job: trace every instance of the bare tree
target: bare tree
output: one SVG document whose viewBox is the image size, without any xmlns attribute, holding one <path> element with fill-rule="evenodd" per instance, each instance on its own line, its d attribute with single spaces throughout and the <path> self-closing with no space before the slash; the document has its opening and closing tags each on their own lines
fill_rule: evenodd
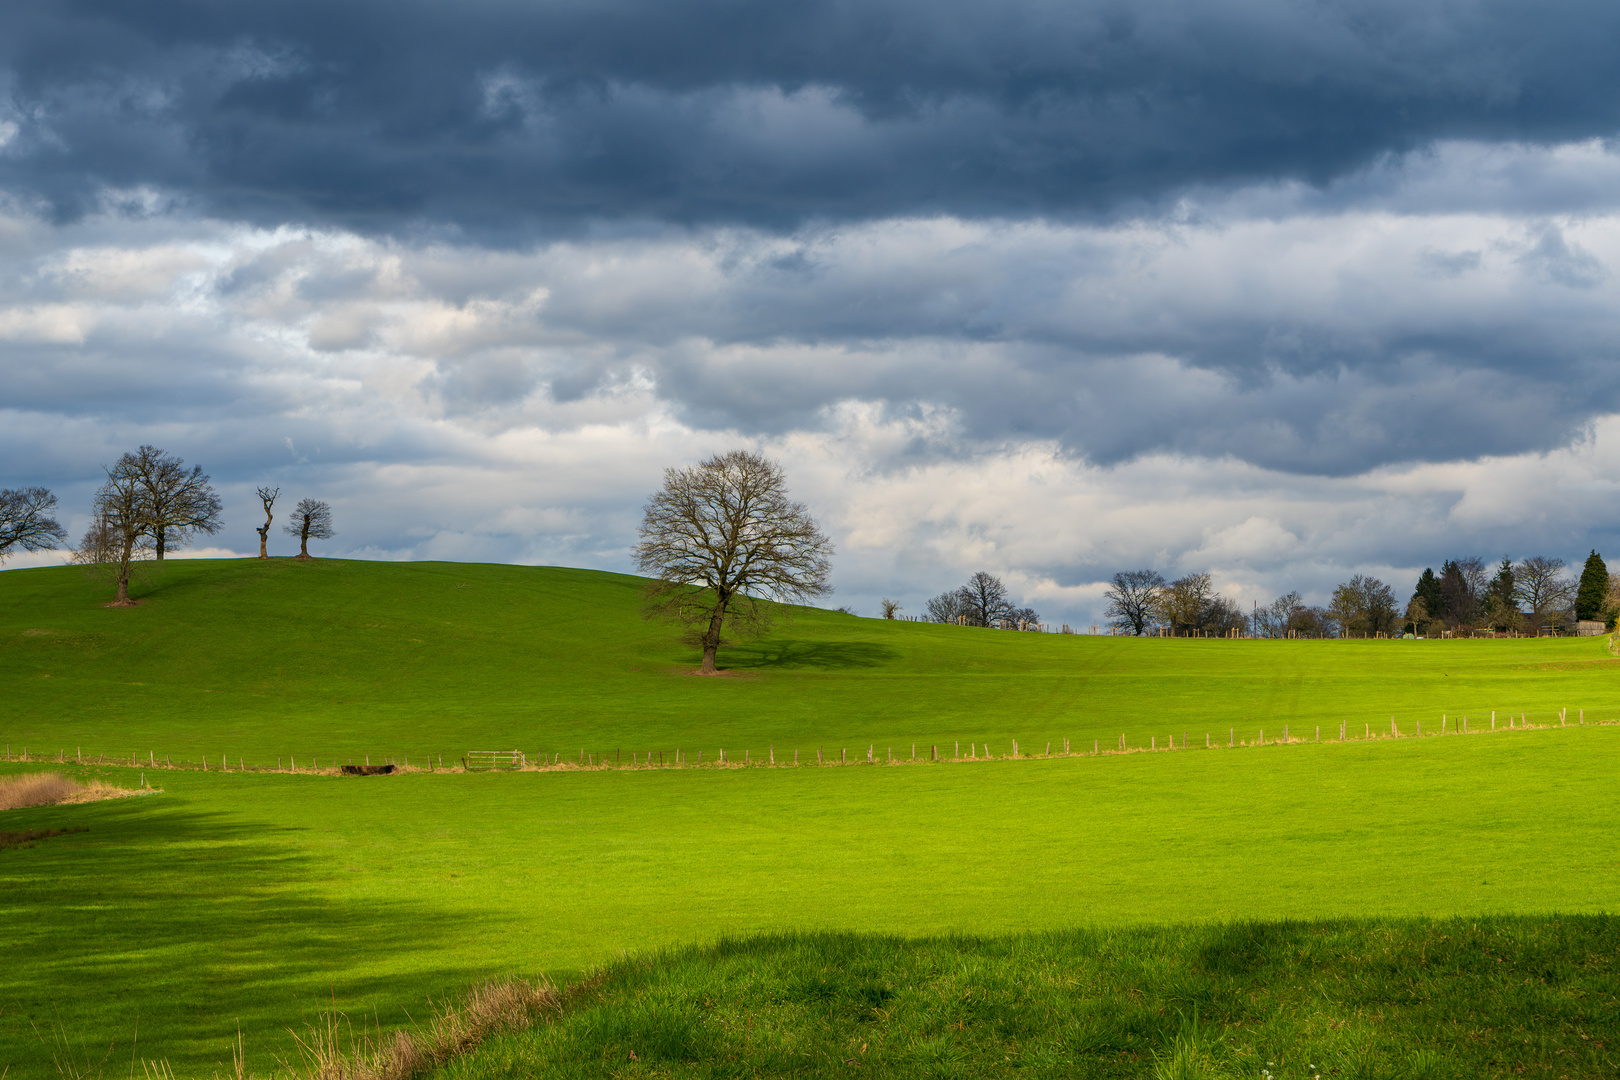
<svg viewBox="0 0 1620 1080">
<path fill-rule="evenodd" d="M 1566 563 L 1560 558 L 1534 556 L 1521 561 L 1514 567 L 1514 583 L 1519 600 L 1527 606 L 1531 633 L 1538 633 L 1546 625 L 1559 626 L 1564 620 L 1565 612 L 1574 602 L 1576 583 L 1563 574 Z"/>
<path fill-rule="evenodd" d="M 1389 586 L 1378 579 L 1356 574 L 1351 580 L 1336 587 L 1332 598 L 1331 609 L 1343 635 L 1368 637 L 1392 631 L 1399 616 L 1393 591 Z"/>
<path fill-rule="evenodd" d="M 50 512 L 57 506 L 57 498 L 45 487 L 0 490 L 0 563 L 18 550 L 31 552 L 53 548 L 66 539 L 66 532 Z"/>
<path fill-rule="evenodd" d="M 938 623 L 958 624 L 963 621 L 966 611 L 966 603 L 962 588 L 942 593 L 926 602 L 926 609 L 929 620 Z"/>
<path fill-rule="evenodd" d="M 300 553 L 296 558 L 307 561 L 312 559 L 307 550 L 308 542 L 312 539 L 322 540 L 333 538 L 336 534 L 333 528 L 331 507 L 325 502 L 311 498 L 301 499 L 289 516 L 288 524 L 284 528 L 284 532 L 300 539 Z"/>
<path fill-rule="evenodd" d="M 212 535 L 221 528 L 221 503 L 200 465 L 187 470 L 181 459 L 149 445 L 142 445 L 129 457 L 143 498 L 147 534 L 151 537 L 156 560 L 162 561 L 169 549 L 181 547 L 196 533 Z"/>
<path fill-rule="evenodd" d="M 1006 587 L 1000 579 L 986 572 L 980 571 L 975 573 L 961 589 L 964 611 L 970 625 L 982 627 L 995 626 L 1007 621 L 1013 616 L 1014 609 L 1007 595 Z"/>
<path fill-rule="evenodd" d="M 1005 620 L 1009 628 L 1022 631 L 1040 631 L 1040 616 L 1036 610 L 1027 606 L 1019 608 L 1013 608 L 1008 611 Z"/>
<path fill-rule="evenodd" d="M 902 609 L 902 603 L 886 597 L 880 600 L 880 605 L 882 618 L 889 620 L 895 620 Z"/>
<path fill-rule="evenodd" d="M 108 481 L 97 491 L 92 504 L 92 523 L 80 548 L 80 561 L 108 565 L 116 585 L 116 596 L 111 606 L 123 607 L 133 606 L 129 591 L 132 562 L 154 552 L 153 548 L 142 541 L 151 535 L 147 488 L 143 482 L 144 464 L 138 454 L 125 453 L 112 467 L 105 469 Z"/>
<path fill-rule="evenodd" d="M 1256 637 L 1273 638 L 1286 638 L 1294 628 L 1295 613 L 1303 609 L 1302 597 L 1296 592 L 1292 591 L 1279 597 L 1264 608 L 1256 606 L 1251 617 L 1252 632 Z"/>
<path fill-rule="evenodd" d="M 264 525 L 256 528 L 260 541 L 260 559 L 268 559 L 267 546 L 267 539 L 273 520 L 273 506 L 280 493 L 280 488 L 258 487 L 257 494 L 261 500 L 266 518 Z"/>
<path fill-rule="evenodd" d="M 1178 579 L 1160 590 L 1155 613 L 1170 626 L 1173 634 L 1182 634 L 1190 631 L 1206 629 L 1206 615 L 1212 601 L 1216 599 L 1210 573 L 1192 573 Z"/>
<path fill-rule="evenodd" d="M 717 653 L 727 621 L 762 630 L 768 612 L 760 601 L 799 602 L 829 594 L 831 541 L 822 533 L 804 505 L 789 499 L 781 466 L 751 451 L 734 450 L 685 469 L 666 469 L 663 488 L 648 501 L 635 554 L 639 569 L 658 580 L 649 596 L 648 614 L 673 617 L 694 627 L 702 655 L 701 674 L 715 675 Z"/>
<path fill-rule="evenodd" d="M 1108 601 L 1105 613 L 1116 629 L 1128 630 L 1134 635 L 1143 635 L 1154 618 L 1160 595 L 1166 586 L 1164 580 L 1158 572 L 1144 569 L 1117 573 L 1113 576 L 1111 587 L 1103 594 Z"/>
</svg>

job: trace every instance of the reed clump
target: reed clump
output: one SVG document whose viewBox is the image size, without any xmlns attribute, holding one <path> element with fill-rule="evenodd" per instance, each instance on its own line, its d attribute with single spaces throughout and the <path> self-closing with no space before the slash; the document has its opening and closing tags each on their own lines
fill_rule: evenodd
<svg viewBox="0 0 1620 1080">
<path fill-rule="evenodd" d="M 0 811 L 23 808 L 88 802 L 143 793 L 137 790 L 117 787 L 95 780 L 83 783 L 56 773 L 31 773 L 0 779 Z"/>
</svg>

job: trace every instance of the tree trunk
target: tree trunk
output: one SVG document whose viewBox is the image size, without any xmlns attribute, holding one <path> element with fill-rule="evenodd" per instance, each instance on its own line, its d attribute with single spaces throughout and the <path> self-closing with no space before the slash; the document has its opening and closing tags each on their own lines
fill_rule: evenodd
<svg viewBox="0 0 1620 1080">
<path fill-rule="evenodd" d="M 157 561 L 163 561 L 165 557 L 166 547 L 166 531 L 163 526 L 158 526 L 155 531 L 155 557 Z"/>
<path fill-rule="evenodd" d="M 703 655 L 699 674 L 710 675 L 717 674 L 716 659 L 723 623 L 726 604 L 726 600 L 721 599 L 711 615 L 710 623 L 702 639 Z"/>
<path fill-rule="evenodd" d="M 116 593 L 114 606 L 132 606 L 128 591 L 130 575 L 130 566 L 132 554 L 132 543 L 126 540 L 121 547 L 119 568 L 116 583 Z"/>
<path fill-rule="evenodd" d="M 310 560 L 307 550 L 307 543 L 309 538 L 307 529 L 300 534 L 301 548 L 298 558 L 302 560 Z"/>
<path fill-rule="evenodd" d="M 268 559 L 267 550 L 267 536 L 269 529 L 269 522 L 265 527 L 256 529 L 260 537 L 261 548 L 259 558 L 262 559 Z"/>
</svg>

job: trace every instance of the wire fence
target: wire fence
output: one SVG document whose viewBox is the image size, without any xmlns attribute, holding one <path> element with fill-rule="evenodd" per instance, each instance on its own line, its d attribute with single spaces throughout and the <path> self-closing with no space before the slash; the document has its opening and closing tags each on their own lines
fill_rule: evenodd
<svg viewBox="0 0 1620 1080">
<path fill-rule="evenodd" d="M 1026 745 L 1015 739 L 953 739 L 948 742 L 868 743 L 865 748 L 821 745 L 780 750 L 769 743 L 763 750 L 724 748 L 613 749 L 470 751 L 450 755 L 448 766 L 442 753 L 376 755 L 375 766 L 392 766 L 395 773 L 684 769 L 721 769 L 938 765 L 1002 761 L 1105 757 L 1134 754 L 1318 744 L 1347 744 L 1418 738 L 1446 738 L 1598 726 L 1620 726 L 1620 717 L 1586 719 L 1584 708 L 1549 713 L 1518 711 L 1477 717 L 1443 714 L 1426 722 L 1420 718 L 1341 721 L 1335 726 L 1281 724 L 1279 728 L 1228 725 L 1226 733 L 1216 729 L 1148 732 L 1077 741 L 1065 737 Z M 82 747 L 43 752 L 7 743 L 4 751 L 7 762 L 211 772 L 339 775 L 374 768 L 373 755 L 310 754 L 278 756 L 273 763 L 225 753 L 179 758 L 150 751 L 125 754 L 84 753 Z"/>
</svg>

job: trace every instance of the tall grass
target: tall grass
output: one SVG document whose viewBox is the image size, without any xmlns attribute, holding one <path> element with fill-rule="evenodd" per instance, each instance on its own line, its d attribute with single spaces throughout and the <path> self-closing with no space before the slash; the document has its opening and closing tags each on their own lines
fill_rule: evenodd
<svg viewBox="0 0 1620 1080">
<path fill-rule="evenodd" d="M 53 805 L 66 801 L 86 789 L 83 785 L 56 773 L 34 773 L 0 779 L 0 810 Z"/>
<path fill-rule="evenodd" d="M 72 803 L 80 803 L 137 794 L 136 790 L 115 786 L 96 780 L 82 783 L 56 773 L 34 773 L 0 778 L 0 811 Z"/>
</svg>

